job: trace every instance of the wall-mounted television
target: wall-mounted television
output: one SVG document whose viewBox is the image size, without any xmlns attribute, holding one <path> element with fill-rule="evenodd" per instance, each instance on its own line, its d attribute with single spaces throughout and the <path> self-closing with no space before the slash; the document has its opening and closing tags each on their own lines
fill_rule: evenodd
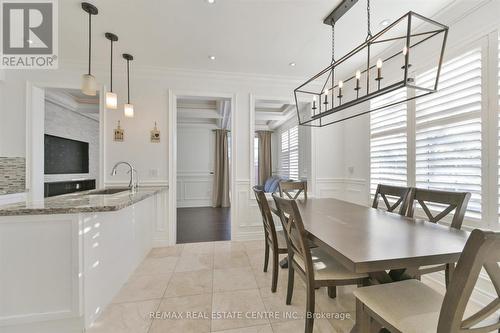
<svg viewBox="0 0 500 333">
<path fill-rule="evenodd" d="M 45 149 L 45 161 L 44 170 L 45 174 L 74 174 L 89 173 L 89 143 L 60 137 L 46 134 L 45 135 L 44 145 Z"/>
</svg>

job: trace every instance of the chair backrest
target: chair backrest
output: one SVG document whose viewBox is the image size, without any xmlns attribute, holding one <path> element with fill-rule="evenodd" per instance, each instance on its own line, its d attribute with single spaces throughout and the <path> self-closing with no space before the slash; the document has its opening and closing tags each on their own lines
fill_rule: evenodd
<svg viewBox="0 0 500 333">
<path fill-rule="evenodd" d="M 491 332 L 500 329 L 500 323 L 498 316 L 490 317 L 500 310 L 500 268 L 498 264 L 500 260 L 500 233 L 487 232 L 476 229 L 471 234 L 463 251 L 446 292 L 440 314 L 437 333 L 471 332 Z M 489 276 L 497 294 L 496 299 L 491 302 L 482 309 L 466 319 L 463 319 L 466 307 L 483 267 Z"/>
<path fill-rule="evenodd" d="M 398 213 L 401 215 L 405 215 L 408 208 L 409 196 L 412 188 L 406 187 L 402 187 L 378 184 L 375 194 L 372 206 L 374 208 L 378 208 L 379 200 L 381 197 L 385 204 L 387 212 L 393 212 L 399 205 Z M 387 196 L 396 198 L 396 203 L 391 204 Z"/>
<path fill-rule="evenodd" d="M 273 247 L 273 251 L 277 249 L 278 245 L 276 230 L 269 205 L 264 191 L 263 190 L 262 186 L 254 186 L 253 189 L 262 217 L 266 241 L 266 242 L 270 242 Z"/>
<path fill-rule="evenodd" d="M 307 181 L 280 181 L 279 184 L 279 192 L 281 197 L 285 197 L 285 195 L 290 199 L 297 199 L 302 192 L 304 193 L 304 198 L 307 199 Z"/>
<path fill-rule="evenodd" d="M 470 192 L 453 192 L 433 190 L 414 188 L 412 188 L 410 195 L 410 204 L 408 210 L 407 216 L 414 217 L 415 205 L 415 201 L 419 203 L 419 204 L 426 214 L 429 221 L 436 223 L 453 211 L 455 211 L 453 215 L 451 226 L 457 229 L 460 229 L 466 212 L 467 206 L 471 196 Z M 436 215 L 433 215 L 425 202 L 447 205 L 445 209 Z"/>
<path fill-rule="evenodd" d="M 311 254 L 306 237 L 306 233 L 299 209 L 295 200 L 282 198 L 274 194 L 273 195 L 285 233 L 289 256 L 293 259 L 294 256 L 299 256 L 305 264 L 305 273 L 307 278 L 311 283 L 314 279 L 314 274 Z"/>
</svg>

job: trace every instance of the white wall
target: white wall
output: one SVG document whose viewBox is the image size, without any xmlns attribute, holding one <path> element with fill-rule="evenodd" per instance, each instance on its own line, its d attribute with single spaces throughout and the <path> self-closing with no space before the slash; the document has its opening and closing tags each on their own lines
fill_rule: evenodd
<svg viewBox="0 0 500 333">
<path fill-rule="evenodd" d="M 45 181 L 48 182 L 85 178 L 86 179 L 95 179 L 98 184 L 99 170 L 99 121 L 73 111 L 65 107 L 46 100 L 45 103 L 45 134 L 57 136 L 89 143 L 89 173 L 81 174 L 69 174 L 45 175 Z M 98 104 L 94 107 L 98 110 Z"/>
<path fill-rule="evenodd" d="M 177 133 L 177 207 L 211 207 L 211 203 L 213 184 L 214 158 L 215 150 L 215 135 L 211 126 L 178 124 Z"/>
<path fill-rule="evenodd" d="M 104 183 L 108 185 L 121 184 L 128 184 L 128 177 L 124 171 L 113 177 L 108 174 L 114 163 L 123 160 L 132 162 L 138 168 L 141 185 L 164 185 L 168 183 L 168 113 L 175 110 L 169 110 L 168 89 L 183 95 L 196 92 L 215 96 L 219 93 L 236 94 L 236 101 L 234 109 L 235 124 L 231 134 L 236 146 L 233 156 L 236 183 L 233 194 L 240 204 L 232 208 L 238 210 L 232 226 L 233 238 L 246 239 L 260 237 L 262 228 L 258 213 L 250 190 L 250 132 L 250 94 L 281 97 L 292 94 L 294 88 L 303 82 L 289 78 L 256 75 L 170 70 L 143 66 L 138 59 L 134 64 L 131 86 L 132 101 L 135 107 L 135 119 L 124 118 L 122 109 L 106 111 L 104 117 Z M 0 155 L 25 156 L 25 137 L 26 81 L 45 86 L 75 88 L 79 87 L 81 74 L 85 72 L 85 64 L 66 64 L 62 61 L 59 70 L 21 71 L 7 71 L 5 83 L 0 86 L 1 93 L 10 97 L 1 101 L 0 114 L 0 140 L 2 149 Z M 324 147 L 327 153 L 318 155 L 319 175 L 325 178 L 331 178 L 342 173 L 341 153 L 342 149 L 341 140 L 342 136 L 337 127 L 333 126 L 315 130 L 323 141 L 317 146 L 318 150 Z M 124 68 L 115 68 L 115 89 L 118 94 L 120 107 L 124 103 L 126 96 L 125 77 L 116 73 L 123 73 Z M 155 120 L 161 132 L 161 142 L 157 144 L 149 143 L 149 131 L 153 128 Z M 118 119 L 125 131 L 125 142 L 114 142 L 112 138 Z M 107 82 L 108 67 L 96 65 L 94 72 L 99 82 Z"/>
</svg>

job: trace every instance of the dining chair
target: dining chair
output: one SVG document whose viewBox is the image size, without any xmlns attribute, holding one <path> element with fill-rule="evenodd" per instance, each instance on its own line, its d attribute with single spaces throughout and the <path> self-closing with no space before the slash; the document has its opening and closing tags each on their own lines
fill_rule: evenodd
<svg viewBox="0 0 500 333">
<path fill-rule="evenodd" d="M 451 223 L 452 228 L 460 229 L 465 216 L 466 209 L 471 196 L 470 192 L 454 192 L 433 190 L 416 188 L 412 188 L 410 194 L 409 205 L 407 213 L 407 217 L 414 217 L 416 203 L 418 203 L 426 215 L 430 222 L 437 223 L 450 213 L 454 211 Z M 449 285 L 450 277 L 453 264 L 442 265 L 431 265 L 420 267 L 412 271 L 408 270 L 410 275 L 419 279 L 423 275 L 445 270 L 445 282 L 447 287 Z M 430 210 L 427 204 L 438 204 L 445 209 L 435 215 Z"/>
<path fill-rule="evenodd" d="M 500 308 L 500 268 L 497 264 L 500 260 L 500 233 L 487 232 L 477 229 L 472 232 L 458 261 L 455 273 L 444 296 L 425 284 L 417 280 L 409 280 L 360 288 L 354 291 L 355 296 L 360 303 L 358 307 L 359 329 L 360 333 L 371 332 L 375 327 L 380 325 L 391 332 L 440 333 L 462 333 L 473 332 L 480 333 L 496 331 L 500 329 L 500 321 L 495 314 Z M 496 299 L 474 314 L 465 318 L 466 307 L 483 268 L 488 275 L 496 291 Z"/>
<path fill-rule="evenodd" d="M 294 275 L 296 271 L 306 284 L 307 293 L 306 300 L 306 311 L 305 332 L 309 333 L 313 332 L 315 304 L 315 289 L 322 287 L 334 288 L 343 285 L 356 285 L 361 286 L 366 284 L 368 280 L 368 275 L 351 272 L 320 247 L 313 248 L 309 248 L 306 236 L 306 232 L 296 201 L 280 197 L 274 194 L 273 195 L 285 233 L 288 250 L 288 260 L 289 264 L 288 273 L 288 284 L 287 289 L 286 304 L 290 305 L 292 300 L 294 283 Z"/>
<path fill-rule="evenodd" d="M 380 197 L 385 204 L 387 212 L 393 212 L 399 207 L 397 211 L 399 215 L 406 215 L 407 209 L 408 209 L 409 197 L 412 188 L 406 187 L 392 186 L 390 185 L 378 184 L 374 197 L 372 208 L 378 208 Z M 392 205 L 389 200 L 392 198 L 396 200 Z"/>
<path fill-rule="evenodd" d="M 304 193 L 304 199 L 307 199 L 307 181 L 280 181 L 278 185 L 279 193 L 281 197 L 285 197 L 285 195 L 290 199 L 296 199 L 301 195 L 299 194 Z"/>
<path fill-rule="evenodd" d="M 269 260 L 270 250 L 272 250 L 273 257 L 272 266 L 272 281 L 271 290 L 273 293 L 277 290 L 279 254 L 284 254 L 288 253 L 285 236 L 283 230 L 277 231 L 276 230 L 271 211 L 264 191 L 262 186 L 254 186 L 253 189 L 262 217 L 265 239 L 264 272 L 267 272 Z"/>
</svg>

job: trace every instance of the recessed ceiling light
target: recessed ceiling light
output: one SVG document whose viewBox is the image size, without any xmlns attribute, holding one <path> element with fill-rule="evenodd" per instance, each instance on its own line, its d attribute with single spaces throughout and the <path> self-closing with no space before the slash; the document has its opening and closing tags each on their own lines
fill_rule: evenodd
<svg viewBox="0 0 500 333">
<path fill-rule="evenodd" d="M 28 39 L 27 41 L 29 44 L 33 44 L 33 41 Z"/>
<path fill-rule="evenodd" d="M 393 22 L 389 19 L 385 19 L 383 20 L 378 24 L 382 27 L 386 27 Z"/>
<path fill-rule="evenodd" d="M 296 66 L 296 63 L 295 62 L 291 62 L 290 64 L 289 62 L 289 66 L 294 67 Z"/>
<path fill-rule="evenodd" d="M 209 57 L 210 60 L 214 60 L 217 58 L 213 55 L 212 55 L 210 56 Z"/>
<path fill-rule="evenodd" d="M 215 0 L 205 0 L 208 2 L 206 3 L 213 4 L 215 3 Z"/>
</svg>

